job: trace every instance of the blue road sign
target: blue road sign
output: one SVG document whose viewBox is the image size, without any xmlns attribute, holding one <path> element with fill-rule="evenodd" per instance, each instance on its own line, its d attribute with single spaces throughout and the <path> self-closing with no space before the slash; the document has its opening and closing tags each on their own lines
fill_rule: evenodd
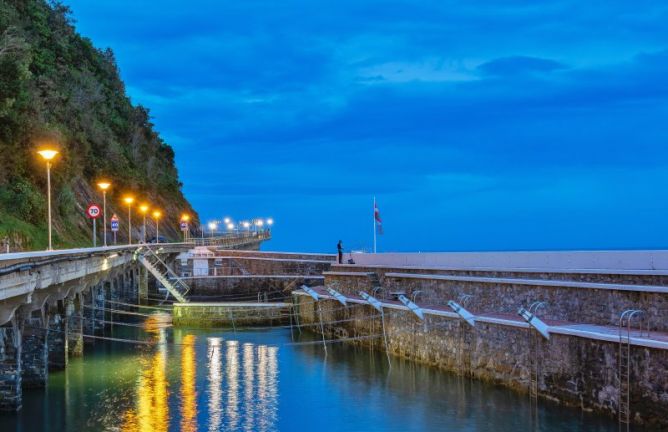
<svg viewBox="0 0 668 432">
<path fill-rule="evenodd" d="M 111 218 L 110 223 L 110 224 L 112 232 L 117 232 L 119 229 L 119 221 L 116 215 L 115 215 Z"/>
</svg>

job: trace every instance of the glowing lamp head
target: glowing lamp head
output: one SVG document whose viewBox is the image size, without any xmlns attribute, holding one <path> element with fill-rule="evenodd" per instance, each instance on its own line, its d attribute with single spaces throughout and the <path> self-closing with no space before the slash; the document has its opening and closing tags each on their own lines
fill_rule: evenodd
<svg viewBox="0 0 668 432">
<path fill-rule="evenodd" d="M 146 204 L 142 204 L 139 208 L 139 211 L 140 209 L 141 213 L 146 214 L 148 212 L 149 208 L 150 207 Z"/>
<path fill-rule="evenodd" d="M 250 225 L 250 223 L 248 222 L 243 222 L 243 224 L 244 228 L 248 228 Z"/>
<path fill-rule="evenodd" d="M 59 152 L 57 150 L 49 149 L 44 149 L 37 152 L 44 160 L 49 161 L 53 159 Z"/>
<path fill-rule="evenodd" d="M 100 181 L 102 182 L 98 182 L 97 185 L 101 190 L 106 191 L 111 185 L 111 183 L 106 181 Z"/>
<path fill-rule="evenodd" d="M 161 212 L 156 210 L 152 214 L 153 218 L 157 220 L 158 219 L 162 216 L 162 214 Z"/>
<path fill-rule="evenodd" d="M 217 224 L 215 222 L 211 222 L 208 224 L 208 228 L 212 231 L 213 231 L 217 228 Z"/>
<path fill-rule="evenodd" d="M 260 227 L 263 226 L 264 222 L 261 220 L 257 220 L 255 223 L 256 225 Z"/>
<path fill-rule="evenodd" d="M 224 222 L 225 224 L 229 224 L 231 221 L 229 217 L 225 217 L 227 218 L 224 218 Z"/>
<path fill-rule="evenodd" d="M 227 224 L 227 229 L 230 230 L 234 230 L 234 224 L 230 223 Z"/>
<path fill-rule="evenodd" d="M 132 205 L 133 201 L 134 203 L 134 198 L 130 196 L 126 196 L 123 200 L 128 206 Z"/>
<path fill-rule="evenodd" d="M 190 220 L 190 216 L 187 214 L 183 214 L 181 217 L 181 221 L 186 222 L 188 222 Z"/>
<path fill-rule="evenodd" d="M 266 223 L 269 225 L 273 225 L 274 222 L 272 218 L 268 218 L 270 219 L 267 219 Z"/>
</svg>

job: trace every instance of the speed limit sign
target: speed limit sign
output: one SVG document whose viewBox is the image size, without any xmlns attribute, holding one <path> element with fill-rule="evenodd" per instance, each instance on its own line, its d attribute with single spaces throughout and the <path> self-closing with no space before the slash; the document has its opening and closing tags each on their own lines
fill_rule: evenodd
<svg viewBox="0 0 668 432">
<path fill-rule="evenodd" d="M 90 204 L 87 209 L 86 212 L 87 216 L 92 219 L 96 219 L 100 217 L 102 213 L 102 212 L 99 206 L 95 204 Z"/>
</svg>

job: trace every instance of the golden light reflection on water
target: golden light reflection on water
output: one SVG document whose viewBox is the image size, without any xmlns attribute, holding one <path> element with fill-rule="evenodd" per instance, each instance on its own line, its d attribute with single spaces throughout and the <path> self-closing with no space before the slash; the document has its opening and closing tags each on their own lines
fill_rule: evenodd
<svg viewBox="0 0 668 432">
<path fill-rule="evenodd" d="M 196 335 L 184 335 L 180 341 L 180 387 L 178 393 L 178 409 L 169 409 L 169 384 L 167 375 L 168 347 L 166 343 L 160 344 L 157 353 L 139 359 L 140 372 L 135 385 L 136 401 L 135 408 L 123 413 L 121 431 L 156 432 L 169 430 L 170 413 L 179 426 L 179 430 L 189 432 L 207 429 L 212 432 L 221 430 L 263 432 L 276 430 L 278 414 L 278 348 L 246 342 L 242 344 L 237 341 L 225 341 L 220 337 L 207 337 L 207 358 L 197 358 Z M 197 398 L 198 388 L 206 393 L 206 417 L 202 417 L 207 423 L 197 426 L 198 416 Z M 198 362 L 207 367 L 207 372 L 197 383 L 196 370 Z M 166 341 L 165 329 L 156 332 L 156 338 L 162 342 Z M 200 350 L 200 357 L 205 353 Z"/>
<path fill-rule="evenodd" d="M 189 432 L 193 432 L 197 430 L 196 415 L 197 417 L 196 368 L 196 354 L 195 347 L 196 337 L 193 335 L 185 335 L 182 341 L 183 345 L 181 355 L 181 431 Z"/>
<path fill-rule="evenodd" d="M 136 392 L 136 405 L 135 410 L 130 410 L 123 415 L 123 421 L 122 430 L 130 432 L 139 431 L 143 432 L 162 431 L 167 431 L 169 424 L 169 408 L 168 401 L 169 397 L 168 384 L 166 373 L 166 366 L 167 356 L 166 351 L 163 347 L 149 358 L 143 357 L 139 359 L 140 365 L 140 373 L 137 379 Z M 163 328 L 159 333 L 160 340 L 166 340 Z"/>
</svg>

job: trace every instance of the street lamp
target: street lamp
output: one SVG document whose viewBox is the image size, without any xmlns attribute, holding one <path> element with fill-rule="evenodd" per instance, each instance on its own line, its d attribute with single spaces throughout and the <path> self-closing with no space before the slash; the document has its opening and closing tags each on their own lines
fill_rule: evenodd
<svg viewBox="0 0 668 432">
<path fill-rule="evenodd" d="M 231 221 L 232 220 L 228 217 L 225 217 L 224 220 L 224 222 L 226 225 L 230 223 Z"/>
<path fill-rule="evenodd" d="M 255 221 L 256 228 L 257 226 L 259 230 L 260 229 L 261 229 L 264 223 L 263 220 L 259 219 Z"/>
<path fill-rule="evenodd" d="M 51 188 L 50 175 L 51 161 L 59 152 L 55 150 L 51 149 L 44 149 L 37 152 L 46 161 L 47 171 L 47 184 L 48 206 L 48 250 L 52 250 L 52 231 L 51 208 Z"/>
<path fill-rule="evenodd" d="M 273 225 L 274 222 L 272 218 L 268 218 L 266 222 L 269 226 Z"/>
<path fill-rule="evenodd" d="M 146 215 L 150 207 L 146 204 L 141 204 L 143 205 L 140 205 L 139 209 L 143 216 L 143 226 L 142 239 L 142 243 L 146 243 Z"/>
<path fill-rule="evenodd" d="M 181 222 L 185 223 L 185 229 L 183 229 L 184 242 L 188 241 L 188 236 L 190 216 L 188 214 L 184 213 L 181 217 Z"/>
<path fill-rule="evenodd" d="M 235 227 L 233 223 L 228 223 L 227 225 L 227 229 L 230 231 L 234 230 Z"/>
<path fill-rule="evenodd" d="M 214 237 L 214 231 L 215 231 L 217 227 L 217 223 L 212 221 L 208 223 L 208 228 L 210 229 L 211 233 L 211 237 Z"/>
<path fill-rule="evenodd" d="M 156 210 L 157 211 L 154 211 L 152 215 L 155 221 L 156 225 L 156 243 L 159 243 L 159 220 L 161 216 L 162 215 L 160 211 Z"/>
<path fill-rule="evenodd" d="M 130 196 L 126 196 L 123 200 L 128 206 L 128 244 L 132 244 L 131 237 L 131 212 L 132 204 L 134 201 L 134 197 Z"/>
<path fill-rule="evenodd" d="M 250 230 L 250 223 L 246 221 L 245 220 L 242 224 L 244 228 L 247 228 L 245 229 Z"/>
<path fill-rule="evenodd" d="M 106 201 L 106 193 L 108 189 L 111 185 L 108 181 L 101 181 L 96 184 L 102 190 L 103 196 L 103 224 L 104 228 L 103 232 L 104 238 L 104 246 L 107 247 L 107 234 Z"/>
</svg>

